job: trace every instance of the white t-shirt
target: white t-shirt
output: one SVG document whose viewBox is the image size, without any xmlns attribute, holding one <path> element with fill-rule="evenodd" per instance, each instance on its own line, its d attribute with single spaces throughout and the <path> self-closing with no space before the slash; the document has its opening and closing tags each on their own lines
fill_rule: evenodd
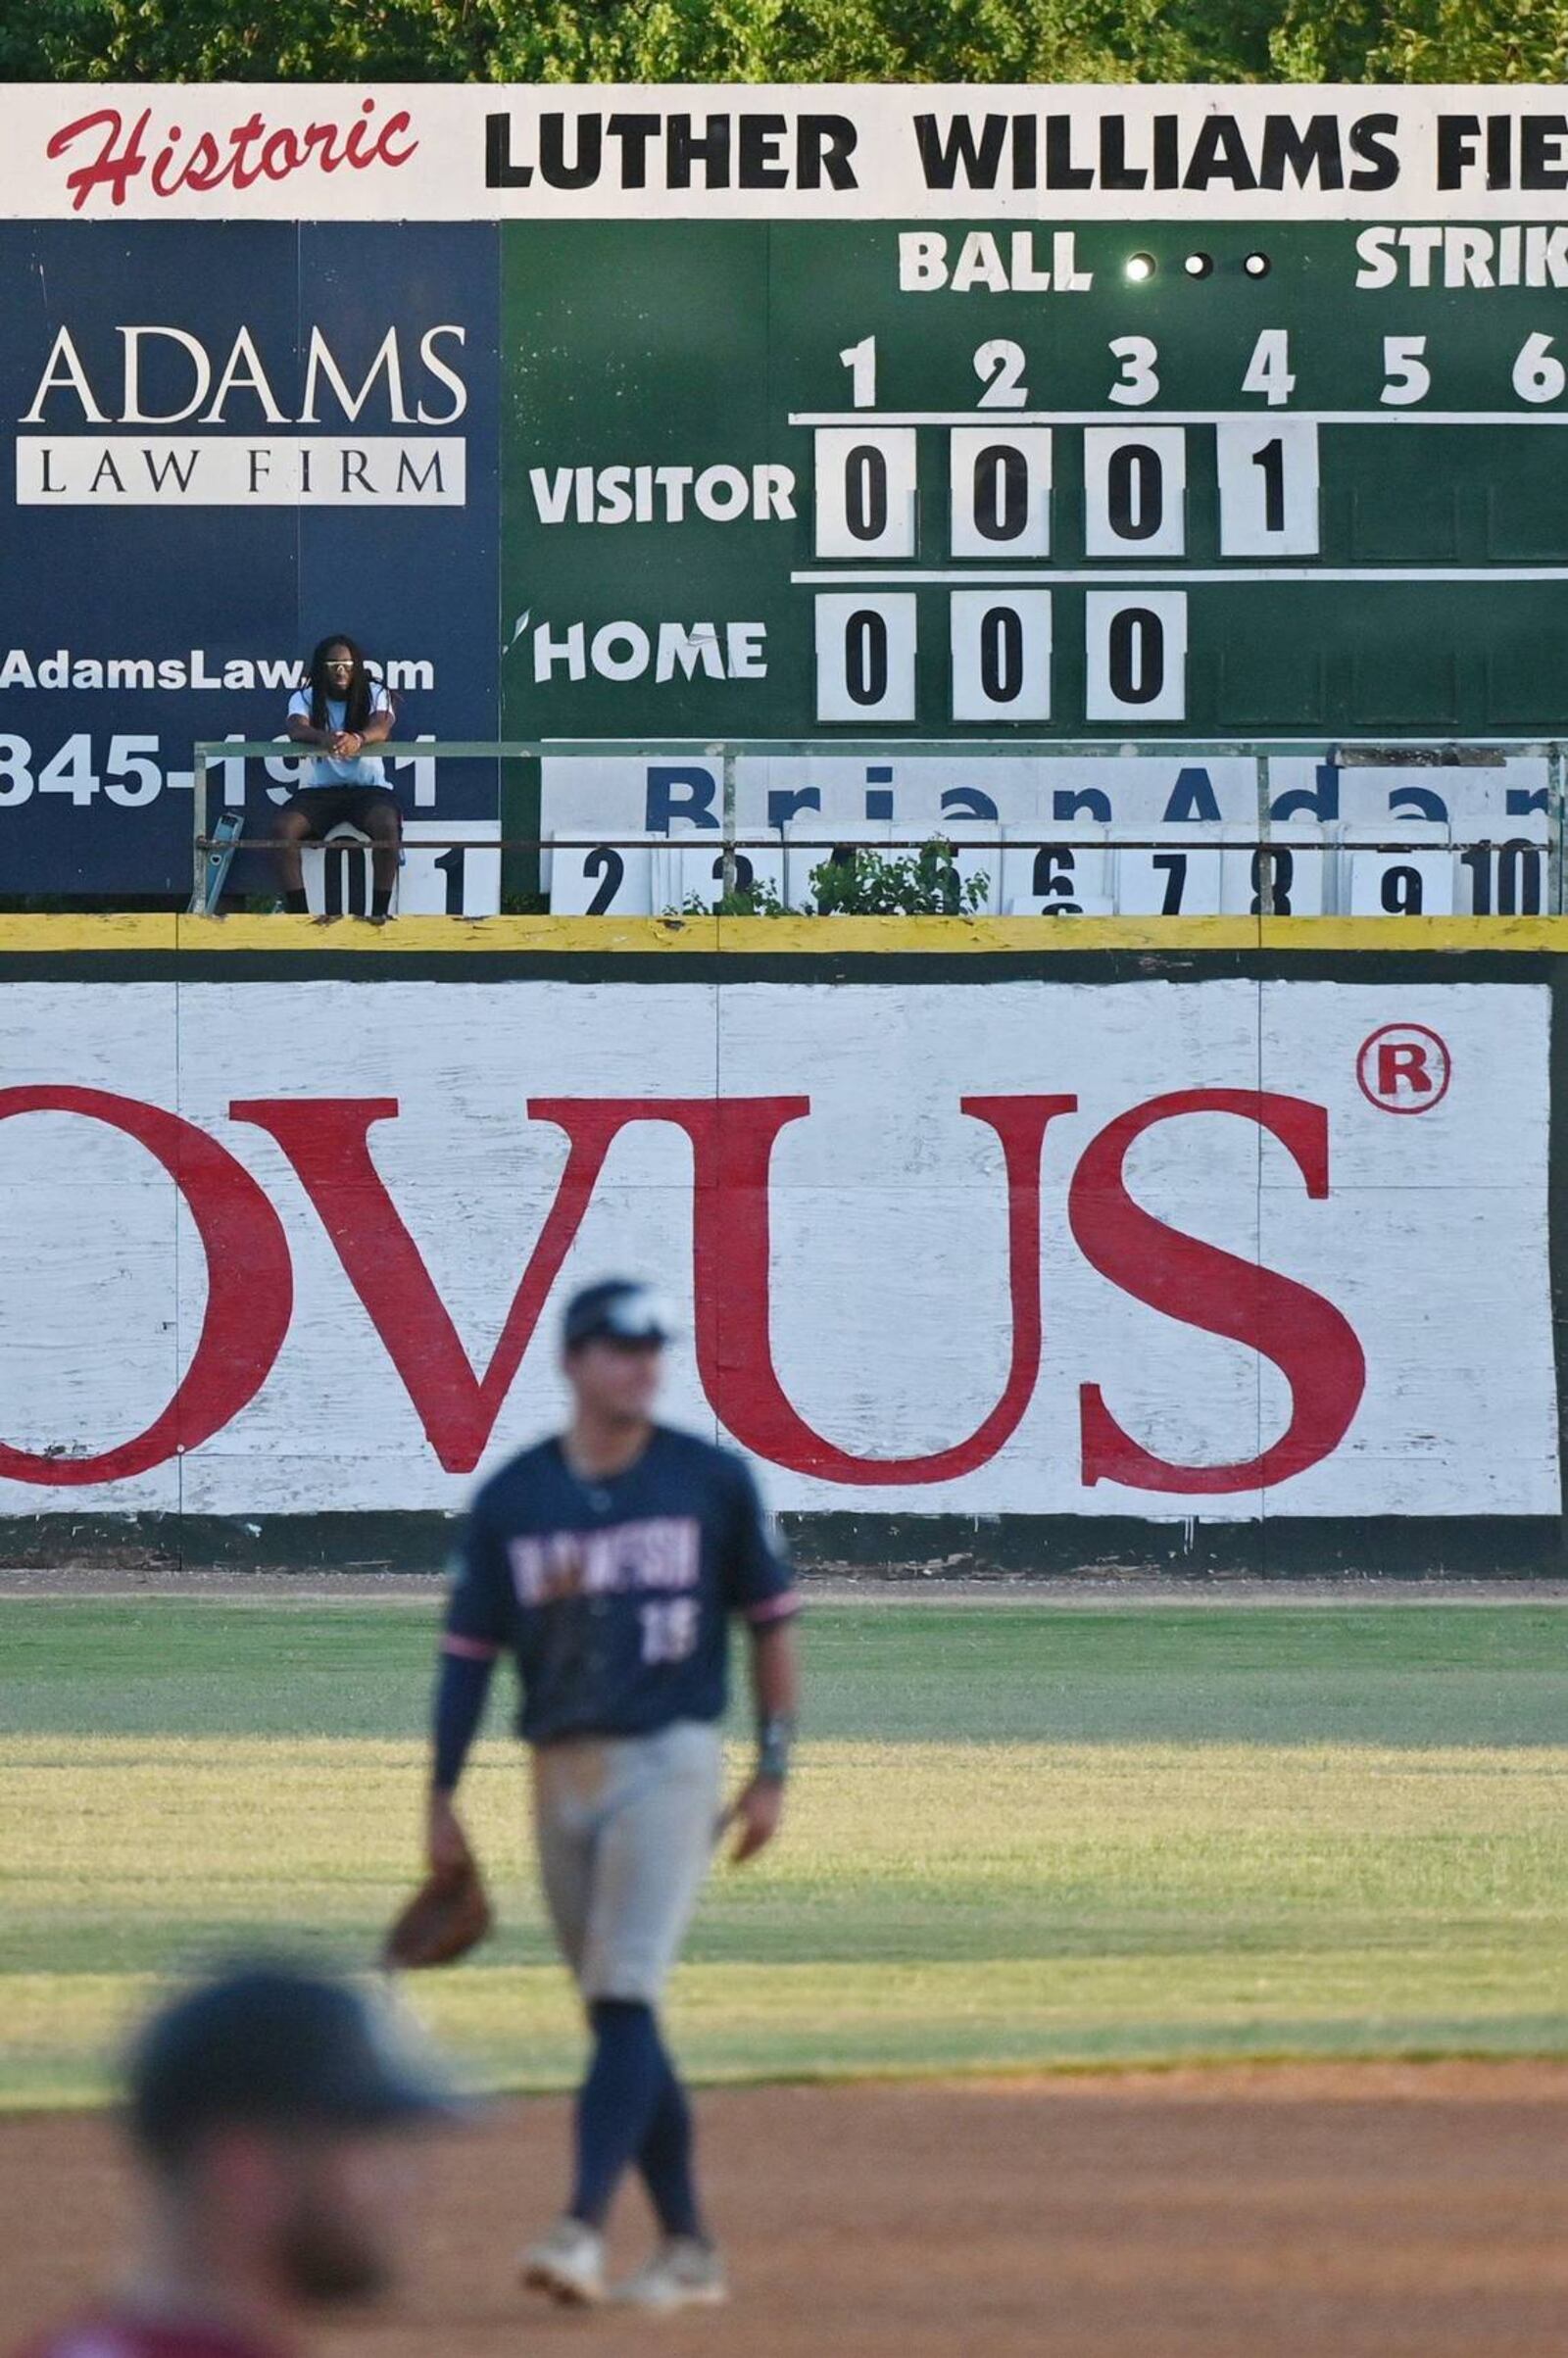
<svg viewBox="0 0 1568 2358">
<path fill-rule="evenodd" d="M 304 787 L 371 786 L 387 784 L 382 760 L 364 756 L 345 761 L 321 755 L 304 761 L 299 784 Z M 312 720 L 313 692 L 308 686 L 292 695 L 288 708 L 288 716 Z M 326 706 L 328 725 L 333 731 L 342 731 L 346 725 L 346 700 L 328 699 Z M 382 684 L 370 682 L 370 713 L 390 713 L 392 708 L 389 694 Z"/>
</svg>

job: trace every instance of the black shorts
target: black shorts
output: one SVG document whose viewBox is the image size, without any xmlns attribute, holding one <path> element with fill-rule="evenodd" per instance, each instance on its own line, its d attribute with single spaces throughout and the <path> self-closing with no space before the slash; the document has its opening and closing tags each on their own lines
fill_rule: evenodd
<svg viewBox="0 0 1568 2358">
<path fill-rule="evenodd" d="M 347 824 L 364 830 L 367 817 L 377 809 L 390 806 L 394 811 L 398 810 L 397 797 L 389 787 L 373 785 L 300 788 L 281 806 L 282 811 L 303 813 L 310 821 L 311 838 L 320 840 L 336 826 Z"/>
</svg>

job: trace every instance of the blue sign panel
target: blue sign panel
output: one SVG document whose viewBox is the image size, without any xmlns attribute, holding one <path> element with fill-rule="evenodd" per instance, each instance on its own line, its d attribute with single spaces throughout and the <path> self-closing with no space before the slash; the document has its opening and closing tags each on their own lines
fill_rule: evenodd
<svg viewBox="0 0 1568 2358">
<path fill-rule="evenodd" d="M 335 631 L 359 641 L 395 695 L 398 739 L 493 737 L 498 723 L 498 229 L 487 224 L 0 223 L 0 277 L 10 296 L 0 341 L 5 522 L 0 546 L 0 890 L 125 895 L 178 892 L 190 877 L 193 742 L 281 734 L 289 696 L 317 640 Z M 411 821 L 495 820 L 495 769 L 416 761 L 412 746 L 389 773 Z M 212 813 L 244 805 L 247 839 L 265 836 L 294 769 L 232 761 L 214 773 Z M 236 887 L 267 891 L 273 872 L 259 857 L 235 867 Z"/>
</svg>

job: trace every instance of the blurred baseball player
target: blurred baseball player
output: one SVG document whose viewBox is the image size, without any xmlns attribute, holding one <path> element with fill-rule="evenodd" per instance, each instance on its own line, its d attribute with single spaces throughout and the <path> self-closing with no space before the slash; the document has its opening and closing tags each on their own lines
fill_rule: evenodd
<svg viewBox="0 0 1568 2358">
<path fill-rule="evenodd" d="M 318 2306 L 370 2299 L 389 2280 L 404 2159 L 393 2151 L 409 2129 L 456 2109 L 427 2067 L 397 2051 L 379 2011 L 347 1986 L 278 1965 L 239 1970 L 183 1993 L 148 2022 L 131 2058 L 126 2126 L 153 2197 L 143 2256 L 122 2289 L 88 2317 L 36 2344 L 28 2358 L 268 2358 L 295 2348 L 301 2313 Z"/>
<path fill-rule="evenodd" d="M 586 2003 L 593 2048 L 576 2108 L 574 2184 L 564 2215 L 521 2259 L 524 2281 L 569 2303 L 607 2298 L 603 2230 L 618 2181 L 634 2162 L 648 2186 L 662 2235 L 650 2263 L 610 2296 L 659 2310 L 722 2301 L 726 2277 L 698 2204 L 689 2104 L 662 2042 L 656 2010 L 723 1823 L 737 1824 L 736 1861 L 760 1852 L 779 1824 L 797 1703 L 791 1575 L 774 1547 L 750 1470 L 738 1456 L 652 1420 L 670 1320 L 644 1287 L 617 1279 L 579 1292 L 564 1312 L 563 1360 L 574 1400 L 567 1430 L 514 1458 L 479 1490 L 468 1517 L 447 1614 L 437 1699 L 427 1844 L 432 1871 L 455 1867 L 467 1851 L 452 1800 L 498 1655 L 514 1654 L 522 1691 L 518 1732 L 532 1747 L 534 1816 L 543 1887 L 559 1943 Z M 721 1820 L 721 1733 L 731 1614 L 749 1625 L 760 1743 L 754 1775 Z"/>
</svg>

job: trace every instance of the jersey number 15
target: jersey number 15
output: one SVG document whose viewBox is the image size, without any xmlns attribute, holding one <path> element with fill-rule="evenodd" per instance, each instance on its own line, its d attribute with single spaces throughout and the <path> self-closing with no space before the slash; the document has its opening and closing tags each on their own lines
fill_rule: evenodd
<svg viewBox="0 0 1568 2358">
<path fill-rule="evenodd" d="M 698 1602 L 694 1597 L 681 1597 L 673 1599 L 645 1603 L 640 1608 L 643 1662 L 651 1664 L 678 1662 L 688 1658 L 695 1649 L 698 1628 Z"/>
</svg>

